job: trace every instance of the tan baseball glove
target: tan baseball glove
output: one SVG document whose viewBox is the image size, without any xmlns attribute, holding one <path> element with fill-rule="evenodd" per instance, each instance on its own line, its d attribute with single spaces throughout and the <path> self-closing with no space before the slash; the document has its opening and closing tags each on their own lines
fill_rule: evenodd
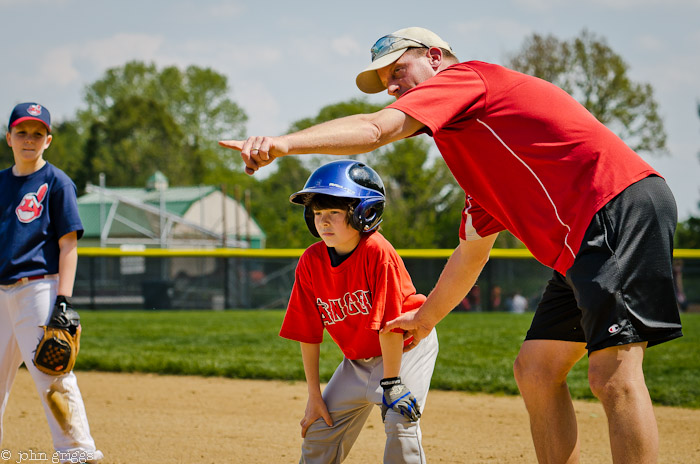
<svg viewBox="0 0 700 464">
<path fill-rule="evenodd" d="M 81 330 L 79 314 L 73 308 L 69 298 L 59 294 L 56 300 L 48 326 L 42 326 L 44 333 L 35 351 L 34 364 L 39 370 L 47 374 L 57 376 L 70 372 L 73 368 L 80 346 L 80 336 Z"/>
</svg>

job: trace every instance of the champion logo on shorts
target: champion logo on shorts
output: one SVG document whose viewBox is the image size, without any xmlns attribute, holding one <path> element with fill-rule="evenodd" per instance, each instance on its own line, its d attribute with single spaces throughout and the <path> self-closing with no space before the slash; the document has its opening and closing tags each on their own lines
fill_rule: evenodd
<svg viewBox="0 0 700 464">
<path fill-rule="evenodd" d="M 42 203 L 48 190 L 48 184 L 44 183 L 39 188 L 37 192 L 32 192 L 25 194 L 15 212 L 20 222 L 25 223 L 30 223 L 41 216 L 43 209 Z"/>
<path fill-rule="evenodd" d="M 608 328 L 608 332 L 612 335 L 613 335 L 619 332 L 622 328 L 621 326 L 617 324 L 613 324 Z"/>
</svg>

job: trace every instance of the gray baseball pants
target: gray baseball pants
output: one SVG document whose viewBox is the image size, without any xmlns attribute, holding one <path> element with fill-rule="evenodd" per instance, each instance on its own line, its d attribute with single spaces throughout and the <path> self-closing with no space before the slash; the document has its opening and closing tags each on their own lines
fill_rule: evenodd
<svg viewBox="0 0 700 464">
<path fill-rule="evenodd" d="M 383 367 L 382 356 L 363 360 L 354 360 L 344 359 L 336 370 L 323 392 L 323 398 L 335 425 L 329 427 L 321 417 L 310 426 L 302 445 L 302 455 L 299 464 L 337 464 L 344 461 L 375 405 L 380 406 L 383 398 L 383 390 L 379 383 L 383 376 Z M 383 463 L 388 464 L 425 464 L 426 460 L 422 446 L 419 422 L 413 422 L 391 409 L 387 413 L 384 425 L 386 436 L 386 442 Z M 436 331 L 435 329 L 412 350 L 403 354 L 400 373 L 403 382 L 414 395 L 422 411 L 424 410 L 431 379 L 439 348 Z"/>
</svg>

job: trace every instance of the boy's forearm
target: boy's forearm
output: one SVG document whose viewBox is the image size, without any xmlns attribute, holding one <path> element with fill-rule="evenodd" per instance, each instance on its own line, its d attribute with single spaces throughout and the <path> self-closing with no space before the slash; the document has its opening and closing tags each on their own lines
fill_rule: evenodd
<svg viewBox="0 0 700 464">
<path fill-rule="evenodd" d="M 319 363 L 320 353 L 320 344 L 312 344 L 300 342 L 302 357 L 309 396 L 321 396 L 320 383 Z"/>
<path fill-rule="evenodd" d="M 403 350 L 403 334 L 401 333 L 389 332 L 384 334 L 379 334 L 380 343 L 382 351 L 383 369 L 383 378 L 399 377 Z"/>
<path fill-rule="evenodd" d="M 77 246 L 77 234 L 74 232 L 67 234 L 59 239 L 59 265 L 57 294 L 69 297 L 71 297 L 73 291 L 78 259 Z"/>
</svg>

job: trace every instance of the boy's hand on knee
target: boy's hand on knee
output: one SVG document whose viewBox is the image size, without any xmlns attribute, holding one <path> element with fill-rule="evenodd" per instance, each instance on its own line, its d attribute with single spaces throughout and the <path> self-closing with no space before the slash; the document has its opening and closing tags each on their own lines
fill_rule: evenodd
<svg viewBox="0 0 700 464">
<path fill-rule="evenodd" d="M 382 405 L 382 420 L 385 421 L 386 413 L 390 408 L 413 421 L 417 421 L 421 416 L 420 408 L 415 398 L 408 388 L 402 382 L 400 377 L 382 379 L 380 383 L 384 390 Z"/>
<path fill-rule="evenodd" d="M 333 426 L 333 421 L 325 403 L 321 397 L 315 398 L 309 397 L 304 416 L 300 422 L 302 438 L 305 438 L 308 429 L 319 417 L 324 419 L 325 423 L 330 427 Z"/>
</svg>

